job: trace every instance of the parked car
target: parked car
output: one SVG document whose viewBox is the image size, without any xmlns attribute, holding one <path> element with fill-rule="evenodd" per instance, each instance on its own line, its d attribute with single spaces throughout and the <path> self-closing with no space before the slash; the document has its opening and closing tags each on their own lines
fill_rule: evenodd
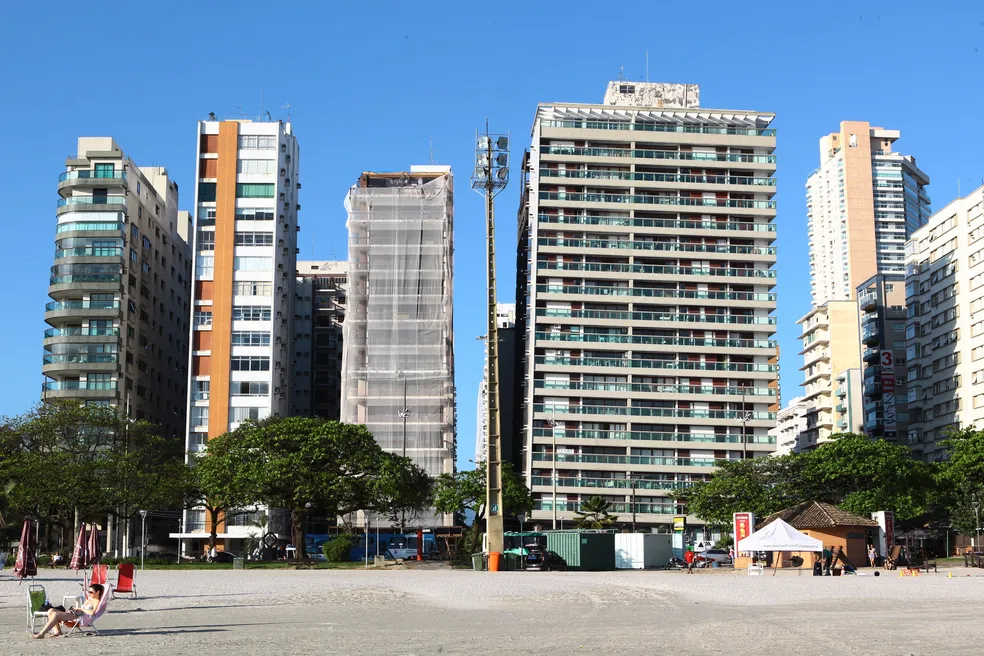
<svg viewBox="0 0 984 656">
<path fill-rule="evenodd" d="M 721 563 L 730 563 L 731 559 L 727 550 L 721 549 L 709 549 L 698 554 L 706 560 L 711 561 L 715 561 Z"/>
<path fill-rule="evenodd" d="M 553 551 L 545 551 L 538 549 L 532 549 L 526 557 L 526 570 L 535 571 L 550 571 L 552 570 L 567 571 L 567 563 L 563 558 Z"/>
</svg>

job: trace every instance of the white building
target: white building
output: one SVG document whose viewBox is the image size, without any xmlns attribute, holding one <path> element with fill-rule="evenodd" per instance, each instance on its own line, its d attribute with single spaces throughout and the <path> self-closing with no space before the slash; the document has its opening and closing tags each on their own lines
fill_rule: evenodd
<svg viewBox="0 0 984 656">
<path fill-rule="evenodd" d="M 777 423 L 775 427 L 769 430 L 769 435 L 775 438 L 776 450 L 773 455 L 778 456 L 800 452 L 799 441 L 807 431 L 807 418 L 812 409 L 813 405 L 802 397 L 796 397 L 790 401 L 789 405 L 777 413 Z"/>
</svg>

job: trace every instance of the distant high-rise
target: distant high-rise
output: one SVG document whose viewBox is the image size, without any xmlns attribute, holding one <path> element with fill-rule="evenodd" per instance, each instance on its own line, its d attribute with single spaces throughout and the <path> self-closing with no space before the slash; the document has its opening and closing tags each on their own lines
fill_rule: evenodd
<svg viewBox="0 0 984 656">
<path fill-rule="evenodd" d="M 511 462 L 517 471 L 521 471 L 521 464 L 518 459 L 520 445 L 517 439 L 519 430 L 515 423 L 515 399 L 516 387 L 514 362 L 516 353 L 516 305 L 512 303 L 497 303 L 497 323 L 499 339 L 499 347 L 500 433 L 502 437 L 502 460 Z M 486 347 L 486 360 L 483 370 L 483 377 L 478 390 L 475 463 L 487 460 L 488 436 L 488 351 Z"/>
<path fill-rule="evenodd" d="M 45 320 L 51 327 L 44 333 L 44 400 L 74 399 L 90 405 L 120 406 L 132 417 L 158 423 L 167 435 L 178 437 L 184 435 L 190 284 L 189 214 L 178 210 L 178 187 L 163 167 L 138 167 L 110 137 L 79 137 L 77 155 L 66 160 L 66 171 L 59 176 L 55 257 L 50 276 Z"/>
<path fill-rule="evenodd" d="M 811 174 L 806 184 L 812 304 L 815 308 L 830 300 L 855 299 L 856 287 L 876 274 L 902 274 L 904 270 L 904 245 L 910 234 L 925 223 L 930 214 L 930 200 L 925 190 L 930 178 L 916 166 L 915 158 L 894 152 L 892 146 L 900 136 L 899 131 L 874 127 L 864 121 L 843 121 L 839 131 L 820 138 L 820 167 Z"/>
<path fill-rule="evenodd" d="M 412 166 L 409 172 L 383 173 L 365 172 L 347 194 L 349 249 L 346 315 L 343 328 L 342 421 L 366 425 L 384 450 L 407 456 L 432 476 L 454 472 L 455 444 L 455 404 L 452 295 L 453 281 L 453 182 L 449 166 Z"/>
<path fill-rule="evenodd" d="M 518 218 L 517 323 L 523 351 L 525 467 L 534 498 L 534 521 L 571 520 L 583 501 L 598 495 L 612 502 L 620 522 L 668 526 L 685 507 L 675 499 L 678 491 L 712 476 L 716 461 L 766 455 L 775 449 L 770 436 L 778 390 L 775 335 L 775 203 L 776 139 L 771 112 L 701 109 L 697 85 L 611 81 L 602 104 L 555 103 L 538 105 L 524 167 L 524 186 Z"/>
<path fill-rule="evenodd" d="M 336 421 L 340 419 L 342 344 L 342 326 L 344 315 L 347 261 L 299 261 L 297 265 L 297 275 L 294 299 L 294 333 L 292 346 L 294 353 L 291 372 L 291 416 L 314 416 Z"/>
</svg>

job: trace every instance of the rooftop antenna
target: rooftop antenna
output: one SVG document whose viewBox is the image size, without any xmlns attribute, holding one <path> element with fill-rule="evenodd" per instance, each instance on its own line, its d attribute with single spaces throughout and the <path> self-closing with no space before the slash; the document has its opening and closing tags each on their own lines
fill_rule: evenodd
<svg viewBox="0 0 984 656">
<path fill-rule="evenodd" d="M 647 84 L 650 80 L 649 75 L 649 67 L 648 50 L 645 51 L 646 71 L 646 79 L 645 77 Z"/>
<path fill-rule="evenodd" d="M 235 106 L 237 110 L 237 115 L 240 117 L 245 119 L 246 115 L 245 114 L 242 110 L 242 106 Z"/>
<path fill-rule="evenodd" d="M 260 117 L 257 119 L 261 121 L 265 112 L 265 91 L 261 86 L 261 112 Z"/>
<path fill-rule="evenodd" d="M 292 122 L 291 121 L 291 106 L 289 103 L 282 106 L 280 107 L 282 108 L 286 108 L 288 111 L 288 123 Z"/>
<path fill-rule="evenodd" d="M 619 75 L 618 73 L 618 78 L 621 82 L 625 80 L 624 71 L 624 66 L 620 66 Z"/>
</svg>

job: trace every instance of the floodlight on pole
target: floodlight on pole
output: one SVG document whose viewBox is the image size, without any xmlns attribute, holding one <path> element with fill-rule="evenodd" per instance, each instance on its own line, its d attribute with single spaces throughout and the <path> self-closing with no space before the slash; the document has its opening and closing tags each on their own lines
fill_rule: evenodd
<svg viewBox="0 0 984 656">
<path fill-rule="evenodd" d="M 488 414 L 488 436 L 486 457 L 487 477 L 487 492 L 486 507 L 488 552 L 493 553 L 504 553 L 504 542 L 501 446 L 499 404 L 499 381 L 495 255 L 494 198 L 507 186 L 509 177 L 509 135 L 490 135 L 486 121 L 485 134 L 476 134 L 476 148 L 475 165 L 471 179 L 472 188 L 484 196 L 486 207 L 486 230 L 488 329 L 486 335 L 486 353 L 488 368 L 487 410 Z"/>
<path fill-rule="evenodd" d="M 146 519 L 148 512 L 147 510 L 140 510 L 139 513 L 142 519 L 142 534 L 141 551 L 140 549 L 141 557 L 141 571 L 145 570 L 144 569 L 144 556 L 147 544 L 146 537 Z"/>
</svg>

